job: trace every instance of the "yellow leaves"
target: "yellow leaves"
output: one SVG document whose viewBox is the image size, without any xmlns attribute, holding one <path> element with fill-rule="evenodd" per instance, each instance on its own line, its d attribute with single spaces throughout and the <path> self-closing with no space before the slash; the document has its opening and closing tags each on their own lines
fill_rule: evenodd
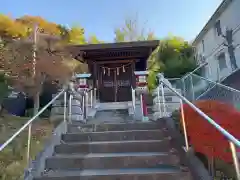
<svg viewBox="0 0 240 180">
<path fill-rule="evenodd" d="M 1 15 L 0 13 L 0 36 L 4 38 L 10 38 L 14 39 L 24 37 L 27 35 L 27 27 L 11 18 L 5 15 Z"/>
<path fill-rule="evenodd" d="M 84 33 L 84 29 L 78 26 L 73 26 L 69 32 L 69 37 L 68 37 L 69 39 L 68 40 L 70 44 L 85 44 L 86 42 L 84 35 L 85 31 Z"/>
<path fill-rule="evenodd" d="M 42 33 L 44 33 L 52 35 L 60 35 L 61 33 L 60 29 L 59 29 L 57 24 L 46 21 L 46 20 L 39 16 L 24 16 L 20 18 L 16 20 L 16 21 L 21 23 L 28 27 L 29 30 L 32 31 L 34 27 L 34 26 L 38 26 L 39 31 Z"/>
<path fill-rule="evenodd" d="M 26 37 L 33 31 L 34 27 L 34 26 L 38 26 L 38 29 L 40 33 L 42 33 L 52 35 L 57 35 L 57 36 L 61 34 L 61 30 L 59 28 L 57 24 L 50 22 L 47 21 L 41 17 L 37 16 L 24 16 L 18 19 L 14 19 L 8 16 L 0 14 L 0 36 L 3 38 L 17 39 L 18 38 Z"/>
<path fill-rule="evenodd" d="M 61 40 L 60 44 L 86 44 L 85 33 L 83 28 L 79 26 L 73 26 L 73 27 L 69 29 L 64 26 L 54 23 L 50 22 L 39 16 L 31 16 L 27 15 L 19 18 L 18 19 L 14 19 L 8 16 L 0 14 L 0 37 L 4 39 L 8 39 L 10 40 L 15 39 L 24 38 L 27 42 L 33 39 L 33 32 L 35 27 L 37 27 L 38 35 L 38 37 L 41 36 L 41 39 L 44 39 L 56 37 L 60 39 Z M 91 36 L 89 41 L 92 45 L 93 44 L 101 43 L 97 38 L 96 36 Z"/>
</svg>

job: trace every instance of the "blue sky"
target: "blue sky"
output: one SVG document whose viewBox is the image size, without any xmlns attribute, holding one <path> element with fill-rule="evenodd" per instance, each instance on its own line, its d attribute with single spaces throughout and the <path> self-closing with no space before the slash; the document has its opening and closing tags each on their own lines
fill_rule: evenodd
<svg viewBox="0 0 240 180">
<path fill-rule="evenodd" d="M 112 41 L 114 37 L 114 29 L 122 25 L 127 17 L 136 17 L 136 13 L 139 21 L 146 29 L 152 30 L 157 37 L 162 38 L 170 34 L 181 36 L 187 40 L 193 40 L 206 23 L 222 0 L 34 0 L 2 0 L 0 8 L 0 13 L 8 14 L 13 17 L 17 17 L 25 15 L 39 15 L 51 21 L 65 25 L 80 25 L 85 28 L 87 35 L 95 34 L 100 39 L 106 41 Z"/>
</svg>

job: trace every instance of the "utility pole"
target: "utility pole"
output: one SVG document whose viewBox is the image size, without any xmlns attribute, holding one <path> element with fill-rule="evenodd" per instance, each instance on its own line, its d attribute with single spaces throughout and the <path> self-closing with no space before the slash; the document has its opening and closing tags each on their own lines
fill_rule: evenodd
<svg viewBox="0 0 240 180">
<path fill-rule="evenodd" d="M 37 36 L 38 26 L 36 25 L 34 26 L 33 39 L 33 78 L 35 78 L 36 74 L 36 58 L 37 44 Z"/>
</svg>

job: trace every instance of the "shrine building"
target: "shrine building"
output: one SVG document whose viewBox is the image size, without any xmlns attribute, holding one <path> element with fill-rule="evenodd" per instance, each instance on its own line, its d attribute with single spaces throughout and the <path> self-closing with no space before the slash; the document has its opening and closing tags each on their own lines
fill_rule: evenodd
<svg viewBox="0 0 240 180">
<path fill-rule="evenodd" d="M 77 45 L 72 45 L 68 47 L 73 57 L 83 63 L 87 63 L 89 71 L 92 75 L 93 87 L 97 89 L 97 95 L 100 102 L 116 102 L 131 101 L 132 96 L 131 93 L 131 88 L 135 86 L 135 79 L 134 71 L 145 71 L 147 67 L 147 60 L 150 55 L 159 44 L 158 39 L 153 41 L 141 41 L 131 42 L 111 43 L 99 44 Z"/>
</svg>

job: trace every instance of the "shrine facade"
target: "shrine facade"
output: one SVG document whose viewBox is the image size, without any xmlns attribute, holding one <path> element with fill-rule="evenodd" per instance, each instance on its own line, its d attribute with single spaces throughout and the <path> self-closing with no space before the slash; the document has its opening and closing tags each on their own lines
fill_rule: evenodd
<svg viewBox="0 0 240 180">
<path fill-rule="evenodd" d="M 135 88 L 135 79 L 134 71 L 145 71 L 147 67 L 147 60 L 149 56 L 152 52 L 158 45 L 160 41 L 139 41 L 135 42 L 110 43 L 102 44 L 98 44 L 80 45 L 72 46 L 68 47 L 74 58 L 82 62 L 88 64 L 88 68 L 91 74 L 92 74 L 91 78 L 93 82 L 93 88 L 97 88 L 97 95 L 100 102 L 114 102 L 131 101 L 132 97 L 131 92 L 131 88 Z"/>
</svg>

